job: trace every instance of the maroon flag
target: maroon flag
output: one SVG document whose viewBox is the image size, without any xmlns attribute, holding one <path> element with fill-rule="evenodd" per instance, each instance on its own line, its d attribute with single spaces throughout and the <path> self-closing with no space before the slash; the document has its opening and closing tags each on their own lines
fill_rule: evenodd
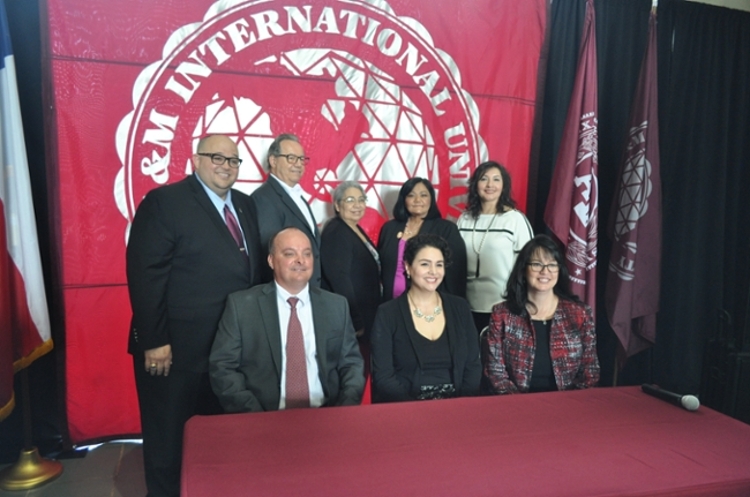
<svg viewBox="0 0 750 497">
<path fill-rule="evenodd" d="M 606 288 L 605 299 L 608 319 L 616 333 L 626 358 L 651 346 L 655 342 L 656 317 L 659 307 L 661 245 L 661 192 L 659 162 L 657 79 L 657 32 L 656 11 L 652 10 L 649 23 L 649 37 L 631 113 L 628 142 L 621 167 L 610 220 L 613 243 Z"/>
<path fill-rule="evenodd" d="M 570 276 L 571 290 L 595 311 L 598 222 L 598 170 L 597 67 L 594 0 L 587 0 L 584 26 L 575 81 L 548 199 L 544 217 L 545 222 L 556 236 L 566 246 L 566 258 Z"/>
</svg>

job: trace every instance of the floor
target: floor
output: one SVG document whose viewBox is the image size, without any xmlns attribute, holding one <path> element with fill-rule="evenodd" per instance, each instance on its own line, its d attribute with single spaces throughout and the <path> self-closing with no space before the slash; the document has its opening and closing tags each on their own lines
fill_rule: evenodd
<svg viewBox="0 0 750 497">
<path fill-rule="evenodd" d="M 90 447 L 85 457 L 60 459 L 63 466 L 63 473 L 54 480 L 32 490 L 12 491 L 0 490 L 0 497 L 143 497 L 146 493 L 142 462 L 142 452 L 140 443 L 127 441 L 125 442 L 112 442 Z M 8 465 L 0 466 L 0 470 L 5 469 Z"/>
</svg>

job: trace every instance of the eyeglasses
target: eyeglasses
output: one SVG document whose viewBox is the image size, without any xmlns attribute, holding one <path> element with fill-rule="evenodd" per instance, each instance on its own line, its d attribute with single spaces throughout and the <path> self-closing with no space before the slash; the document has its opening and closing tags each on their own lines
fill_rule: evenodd
<svg viewBox="0 0 750 497">
<path fill-rule="evenodd" d="M 275 154 L 276 157 L 281 157 L 285 158 L 288 163 L 292 165 L 296 164 L 299 161 L 303 165 L 310 161 L 310 157 L 304 156 L 299 156 L 292 154 Z"/>
<path fill-rule="evenodd" d="M 546 268 L 551 273 L 557 273 L 559 270 L 559 264 L 555 262 L 556 263 L 543 264 L 540 262 L 531 262 L 526 265 L 534 272 L 542 272 Z"/>
<path fill-rule="evenodd" d="M 238 158 L 232 157 L 227 157 L 217 153 L 204 153 L 198 152 L 197 155 L 205 157 L 209 157 L 214 165 L 222 166 L 227 161 L 231 167 L 235 168 L 239 168 L 243 160 Z"/>
<path fill-rule="evenodd" d="M 351 196 L 344 198 L 342 201 L 346 204 L 352 204 L 357 203 L 366 204 L 367 202 L 367 197 L 365 196 L 358 197 Z"/>
</svg>

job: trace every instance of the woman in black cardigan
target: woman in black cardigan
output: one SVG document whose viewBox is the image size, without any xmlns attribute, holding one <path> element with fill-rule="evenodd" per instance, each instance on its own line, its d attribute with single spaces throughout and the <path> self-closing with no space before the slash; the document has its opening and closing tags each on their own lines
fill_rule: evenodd
<svg viewBox="0 0 750 497">
<path fill-rule="evenodd" d="M 448 248 L 446 242 L 438 236 L 423 234 L 409 239 L 404 252 L 405 270 L 410 282 L 408 290 L 397 298 L 381 305 L 377 312 L 371 338 L 372 350 L 373 402 L 437 399 L 458 396 L 476 395 L 479 391 L 481 372 L 478 339 L 469 306 L 465 299 L 437 290 L 443 280 L 447 259 Z"/>
<path fill-rule="evenodd" d="M 406 287 L 401 263 L 404 243 L 418 234 L 434 234 L 440 236 L 447 242 L 449 249 L 449 257 L 452 262 L 446 269 L 444 280 L 440 290 L 465 298 L 466 294 L 466 247 L 455 224 L 442 218 L 436 203 L 434 188 L 427 179 L 416 177 L 406 181 L 399 192 L 399 196 L 393 210 L 394 219 L 387 222 L 382 226 L 378 240 L 378 251 L 380 256 L 383 287 L 383 300 L 387 301 L 400 295 Z"/>
<path fill-rule="evenodd" d="M 381 301 L 379 257 L 374 245 L 358 223 L 365 214 L 367 200 L 361 185 L 353 181 L 344 181 L 335 188 L 332 195 L 336 216 L 328 221 L 321 235 L 321 264 L 324 288 L 346 297 L 349 305 L 352 322 L 358 337 L 368 339 L 377 308 Z"/>
</svg>

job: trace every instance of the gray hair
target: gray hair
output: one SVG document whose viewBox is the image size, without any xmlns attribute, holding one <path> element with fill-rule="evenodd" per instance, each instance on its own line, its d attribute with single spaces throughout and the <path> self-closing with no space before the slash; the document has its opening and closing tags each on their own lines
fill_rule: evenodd
<svg viewBox="0 0 750 497">
<path fill-rule="evenodd" d="M 333 190 L 331 194 L 333 203 L 337 205 L 343 200 L 345 191 L 350 188 L 357 188 L 364 196 L 364 189 L 358 182 L 354 181 L 343 181 Z"/>
<path fill-rule="evenodd" d="M 281 142 L 287 140 L 295 142 L 300 143 L 299 139 L 296 135 L 289 133 L 285 133 L 277 136 L 273 141 L 269 147 L 267 157 L 267 164 L 270 171 L 270 157 L 279 155 L 281 152 Z"/>
</svg>

